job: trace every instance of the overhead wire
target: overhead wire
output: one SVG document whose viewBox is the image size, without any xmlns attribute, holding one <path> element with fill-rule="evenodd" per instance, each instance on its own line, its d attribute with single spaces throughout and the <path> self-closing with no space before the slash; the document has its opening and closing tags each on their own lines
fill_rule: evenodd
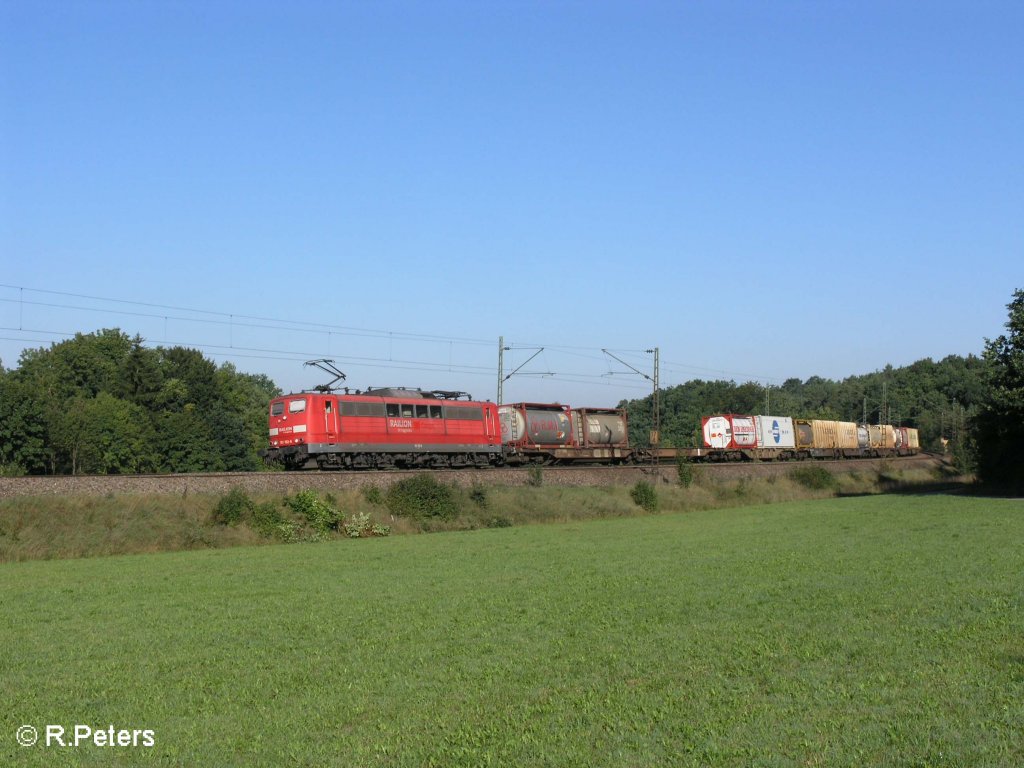
<svg viewBox="0 0 1024 768">
<path fill-rule="evenodd" d="M 470 375 L 495 375 L 493 366 L 453 363 L 453 350 L 456 345 L 493 347 L 493 340 L 377 329 L 228 312 L 223 311 L 22 286 L 0 283 L 0 287 L 19 291 L 18 298 L 0 297 L 0 303 L 91 313 L 103 313 L 164 321 L 166 337 L 158 341 L 146 339 L 147 345 L 179 345 L 209 350 L 218 357 L 227 358 L 297 361 L 309 356 L 323 356 L 324 350 L 304 351 L 234 345 L 235 328 L 292 333 L 327 333 L 327 353 L 352 364 L 436 373 L 442 371 Z M 187 341 L 174 343 L 167 338 L 166 325 L 168 321 L 208 325 L 229 328 L 231 341 L 228 346 Z M 334 335 L 345 337 L 389 340 L 388 360 L 354 356 L 338 356 L 329 348 Z M 393 344 L 396 340 L 448 344 L 448 364 L 393 358 Z M 606 373 L 554 372 L 545 352 L 544 358 L 549 370 L 541 374 L 566 382 L 642 390 L 644 386 L 609 382 L 618 372 L 608 369 Z M 508 345 L 509 349 L 541 348 L 569 357 L 592 361 L 607 361 L 607 355 L 597 348 L 574 345 L 515 342 Z M 692 371 L 744 377 L 752 380 L 778 382 L 777 377 L 718 369 L 662 360 L 662 372 Z M 85 306 L 81 304 L 26 300 L 25 292 L 124 306 L 114 307 Z M 78 332 L 60 332 L 22 327 L 0 326 L 0 330 L 70 338 Z M 648 361 L 647 350 L 622 349 L 609 351 L 644 362 Z M 200 315 L 205 317 L 192 317 L 126 309 L 132 307 Z M 46 343 L 46 339 L 3 337 L 5 341 Z"/>
<path fill-rule="evenodd" d="M 299 321 L 278 317 L 270 317 L 211 309 L 201 309 L 129 299 L 119 299 L 23 286 L 16 286 L 0 283 L 0 288 L 81 299 L 139 306 L 157 309 L 168 309 L 179 312 L 190 312 L 228 318 L 217 321 L 210 319 L 201 320 L 194 317 L 180 317 L 150 312 L 133 312 L 122 309 L 113 309 L 106 307 L 86 307 L 75 305 L 25 301 L 21 299 L 0 298 L 4 303 L 47 306 L 55 308 L 117 313 L 143 317 L 166 318 L 216 325 L 249 325 L 236 323 L 238 318 L 276 325 L 271 326 L 254 325 L 250 327 L 287 331 L 304 330 L 334 331 L 354 334 L 370 334 L 374 337 L 392 335 L 402 338 L 441 341 L 445 342 L 454 341 L 466 344 L 494 345 L 494 339 L 474 339 L 450 336 L 389 331 L 306 321 Z"/>
</svg>

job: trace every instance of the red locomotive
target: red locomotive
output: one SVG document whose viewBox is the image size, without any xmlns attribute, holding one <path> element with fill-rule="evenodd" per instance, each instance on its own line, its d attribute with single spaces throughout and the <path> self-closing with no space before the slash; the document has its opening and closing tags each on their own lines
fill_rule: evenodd
<svg viewBox="0 0 1024 768">
<path fill-rule="evenodd" d="M 471 401 L 464 392 L 374 389 L 359 394 L 303 393 L 276 398 L 270 402 L 269 426 L 270 448 L 265 454 L 266 460 L 281 463 L 288 469 L 312 468 L 331 469 L 441 467 L 482 467 L 500 463 L 502 455 L 500 426 L 496 407 L 493 403 Z"/>
</svg>

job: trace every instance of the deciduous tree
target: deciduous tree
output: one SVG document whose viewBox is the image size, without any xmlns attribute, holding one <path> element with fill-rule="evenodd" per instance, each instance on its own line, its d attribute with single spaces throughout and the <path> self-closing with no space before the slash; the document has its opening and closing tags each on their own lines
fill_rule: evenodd
<svg viewBox="0 0 1024 768">
<path fill-rule="evenodd" d="M 1024 290 L 1018 289 L 1008 306 L 1009 316 L 1005 325 L 1007 332 L 992 340 L 986 340 L 984 358 L 988 365 L 988 387 L 987 399 L 977 419 L 978 465 L 979 477 L 986 483 L 1001 487 L 1015 494 L 1024 493 Z"/>
</svg>

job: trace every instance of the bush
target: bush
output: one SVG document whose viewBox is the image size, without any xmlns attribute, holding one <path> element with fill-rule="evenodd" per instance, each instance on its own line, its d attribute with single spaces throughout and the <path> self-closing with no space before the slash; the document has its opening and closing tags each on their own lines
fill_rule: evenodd
<svg viewBox="0 0 1024 768">
<path fill-rule="evenodd" d="M 355 515 L 347 522 L 343 524 L 344 534 L 350 538 L 362 538 L 378 536 L 388 536 L 391 532 L 390 526 L 387 526 L 371 522 L 369 515 L 365 513 L 360 513 Z"/>
<path fill-rule="evenodd" d="M 300 527 L 295 521 L 289 520 L 283 520 L 277 526 L 274 532 L 274 536 L 283 542 L 288 543 L 294 543 L 300 541 Z"/>
<path fill-rule="evenodd" d="M 211 515 L 212 522 L 216 524 L 233 526 L 243 521 L 251 518 L 255 506 L 244 490 L 235 486 L 228 494 L 220 499 Z"/>
<path fill-rule="evenodd" d="M 484 510 L 488 509 L 489 503 L 486 488 L 483 486 L 478 484 L 474 484 L 469 491 L 469 498 L 479 509 Z"/>
<path fill-rule="evenodd" d="M 304 517 L 317 533 L 325 534 L 329 531 L 337 531 L 342 524 L 343 516 L 332 503 L 321 498 L 315 491 L 309 490 L 299 491 L 294 497 L 286 498 L 285 503 L 292 511 Z"/>
<path fill-rule="evenodd" d="M 528 470 L 528 477 L 527 481 L 528 485 L 535 487 L 540 487 L 543 482 L 543 474 L 540 466 L 531 466 Z"/>
<path fill-rule="evenodd" d="M 677 475 L 679 484 L 688 489 L 693 484 L 695 477 L 695 470 L 691 462 L 686 457 L 679 457 L 677 460 Z"/>
<path fill-rule="evenodd" d="M 358 538 L 368 534 L 370 527 L 370 523 L 369 516 L 365 513 L 360 513 L 355 515 L 347 522 L 343 526 L 345 535 L 351 538 Z"/>
<path fill-rule="evenodd" d="M 384 503 L 384 497 L 382 491 L 378 486 L 369 485 L 365 485 L 361 487 L 361 492 L 365 500 L 369 503 L 379 505 Z"/>
<path fill-rule="evenodd" d="M 826 469 L 822 467 L 811 466 L 796 468 L 790 471 L 789 476 L 796 483 L 810 490 L 822 490 L 837 489 L 839 484 L 837 479 Z"/>
<path fill-rule="evenodd" d="M 641 480 L 634 485 L 630 492 L 631 497 L 636 504 L 647 511 L 652 512 L 657 510 L 659 505 L 657 494 L 653 485 L 646 481 Z"/>
<path fill-rule="evenodd" d="M 419 520 L 432 519 L 451 520 L 458 515 L 458 506 L 453 488 L 426 474 L 420 474 L 395 482 L 387 490 L 384 503 L 392 514 Z"/>
<path fill-rule="evenodd" d="M 252 519 L 252 526 L 255 531 L 265 538 L 281 538 L 282 531 L 281 526 L 285 521 L 275 504 L 267 502 L 258 506 L 253 510 Z"/>
<path fill-rule="evenodd" d="M 952 460 L 954 468 L 961 474 L 974 474 L 978 469 L 978 453 L 976 441 L 971 435 L 965 439 L 961 439 L 952 443 Z"/>
</svg>

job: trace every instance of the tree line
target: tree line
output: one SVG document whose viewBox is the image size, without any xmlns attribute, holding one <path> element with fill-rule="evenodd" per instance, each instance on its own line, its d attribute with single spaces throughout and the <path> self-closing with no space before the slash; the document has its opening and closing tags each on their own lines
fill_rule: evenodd
<svg viewBox="0 0 1024 768">
<path fill-rule="evenodd" d="M 18 367 L 7 371 L 0 365 L 0 474 L 134 473 L 255 470 L 262 466 L 258 453 L 266 444 L 267 402 L 281 392 L 268 376 L 239 373 L 231 363 L 217 365 L 195 350 L 178 346 L 150 348 L 119 330 L 106 329 L 22 353 Z M 983 480 L 1024 494 L 1024 290 L 1016 290 L 1010 305 L 1006 333 L 985 342 L 983 354 L 919 360 L 913 364 L 834 381 L 815 376 L 803 381 L 793 378 L 771 389 L 753 382 L 695 380 L 659 392 L 660 440 L 662 446 L 700 446 L 702 417 L 716 413 L 771 414 L 917 427 L 924 449 L 950 451 L 965 471 L 977 469 Z M 654 423 L 650 396 L 618 404 L 628 412 L 631 442 L 646 446 Z"/>
<path fill-rule="evenodd" d="M 262 466 L 257 451 L 265 446 L 267 402 L 280 391 L 267 376 L 240 373 L 229 362 L 218 366 L 196 350 L 178 346 L 147 348 L 140 337 L 131 338 L 119 330 L 104 329 L 42 348 L 23 351 L 17 369 L 0 370 L 0 471 L 6 474 L 88 474 L 254 470 Z"/>
</svg>

